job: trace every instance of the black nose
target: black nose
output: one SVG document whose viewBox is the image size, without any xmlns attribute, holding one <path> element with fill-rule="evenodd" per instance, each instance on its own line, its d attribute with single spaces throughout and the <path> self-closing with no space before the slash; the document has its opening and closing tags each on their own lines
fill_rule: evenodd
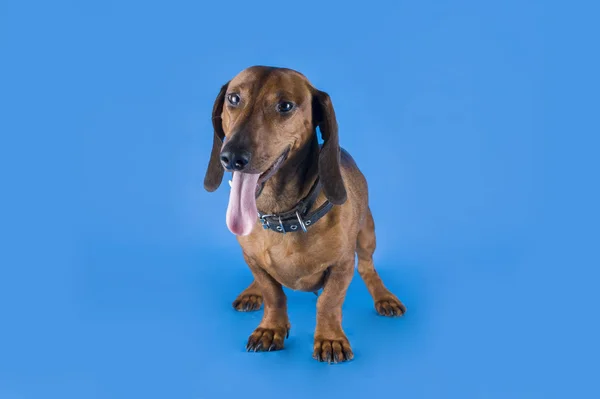
<svg viewBox="0 0 600 399">
<path fill-rule="evenodd" d="M 226 170 L 241 171 L 247 166 L 250 160 L 250 156 L 247 152 L 243 151 L 226 151 L 221 152 L 220 157 L 221 162 L 223 166 Z"/>
</svg>

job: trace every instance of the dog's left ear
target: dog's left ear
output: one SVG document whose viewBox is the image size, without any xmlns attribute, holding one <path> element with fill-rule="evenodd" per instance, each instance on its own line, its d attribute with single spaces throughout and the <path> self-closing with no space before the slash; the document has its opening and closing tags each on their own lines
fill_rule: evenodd
<svg viewBox="0 0 600 399">
<path fill-rule="evenodd" d="M 325 195 L 330 202 L 336 205 L 342 205 L 347 199 L 347 194 L 341 173 L 340 163 L 341 153 L 339 143 L 337 122 L 332 102 L 330 96 L 326 93 L 315 89 L 313 96 L 313 116 L 315 123 L 320 129 L 322 137 L 324 142 L 320 152 L 318 164 L 319 175 Z"/>
<path fill-rule="evenodd" d="M 221 87 L 220 91 L 215 100 L 212 112 L 212 121 L 214 133 L 213 138 L 213 143 L 209 162 L 204 181 L 204 187 L 207 191 L 212 192 L 216 190 L 220 185 L 222 181 L 224 173 L 224 169 L 220 162 L 220 153 L 223 143 L 225 135 L 223 130 L 221 117 L 223 109 L 225 96 L 229 82 Z"/>
</svg>

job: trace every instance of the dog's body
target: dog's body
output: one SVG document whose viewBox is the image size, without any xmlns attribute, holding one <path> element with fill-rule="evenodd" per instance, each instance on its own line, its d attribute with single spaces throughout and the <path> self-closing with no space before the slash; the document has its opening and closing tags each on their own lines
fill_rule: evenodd
<svg viewBox="0 0 600 399">
<path fill-rule="evenodd" d="M 317 321 L 313 356 L 320 361 L 341 361 L 353 359 L 352 350 L 341 326 L 342 316 L 341 307 L 354 272 L 355 256 L 358 255 L 358 270 L 374 300 L 376 309 L 383 316 L 401 316 L 406 310 L 403 304 L 385 287 L 374 268 L 372 257 L 375 247 L 374 222 L 369 208 L 367 182 L 351 156 L 339 146 L 335 113 L 328 95 L 315 89 L 302 74 L 288 69 L 257 66 L 246 69 L 221 88 L 213 109 L 215 139 L 205 182 L 206 190 L 213 191 L 219 186 L 225 169 L 234 173 L 227 220 L 230 230 L 237 235 L 244 257 L 256 280 L 234 300 L 234 307 L 239 311 L 258 310 L 264 301 L 264 316 L 259 326 L 250 336 L 247 346 L 248 350 L 277 350 L 283 348 L 284 337 L 288 334 L 290 326 L 287 314 L 286 298 L 282 286 L 309 292 L 323 290 L 317 301 Z M 304 231 L 299 229 L 283 233 L 262 228 L 256 213 L 281 214 L 292 209 L 310 193 L 315 184 L 321 189 L 310 209 L 328 205 L 332 208 Z M 316 130 L 319 125 L 324 141 L 323 147 L 319 147 Z M 302 217 L 298 214 L 298 221 L 302 225 Z"/>
</svg>

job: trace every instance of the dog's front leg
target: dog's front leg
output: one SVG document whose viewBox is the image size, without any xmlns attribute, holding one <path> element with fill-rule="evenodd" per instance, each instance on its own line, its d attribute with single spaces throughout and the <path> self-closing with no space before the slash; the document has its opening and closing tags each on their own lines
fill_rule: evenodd
<svg viewBox="0 0 600 399">
<path fill-rule="evenodd" d="M 284 349 L 284 339 L 288 337 L 291 326 L 287 314 L 287 300 L 281 284 L 271 276 L 256 262 L 252 259 L 244 255 L 247 262 L 262 293 L 264 306 L 264 311 L 262 321 L 250 336 L 247 343 L 246 348 L 249 351 L 272 351 Z"/>
<path fill-rule="evenodd" d="M 338 362 L 351 360 L 354 356 L 349 342 L 342 328 L 342 307 L 346 294 L 348 288 L 353 276 L 354 268 L 354 257 L 329 268 L 322 292 L 317 301 L 317 320 L 314 341 L 314 347 L 313 358 L 319 361 L 330 362 Z"/>
</svg>

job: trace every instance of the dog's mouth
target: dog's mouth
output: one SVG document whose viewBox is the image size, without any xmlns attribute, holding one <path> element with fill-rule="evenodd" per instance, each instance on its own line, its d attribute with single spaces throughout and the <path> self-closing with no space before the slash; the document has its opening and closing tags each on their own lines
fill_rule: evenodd
<svg viewBox="0 0 600 399">
<path fill-rule="evenodd" d="M 250 234 L 257 220 L 258 211 L 256 205 L 256 199 L 260 194 L 266 181 L 274 175 L 287 158 L 291 148 L 289 146 L 275 161 L 267 170 L 260 174 L 256 174 L 237 172 L 233 172 L 232 180 L 230 182 L 231 189 L 227 211 L 226 221 L 229 229 L 233 234 L 244 236 Z"/>
<path fill-rule="evenodd" d="M 263 187 L 267 180 L 273 176 L 278 170 L 288 157 L 290 151 L 290 147 L 288 147 L 275 161 L 267 170 L 260 175 L 257 184 L 256 197 L 258 197 L 262 191 Z"/>
</svg>

